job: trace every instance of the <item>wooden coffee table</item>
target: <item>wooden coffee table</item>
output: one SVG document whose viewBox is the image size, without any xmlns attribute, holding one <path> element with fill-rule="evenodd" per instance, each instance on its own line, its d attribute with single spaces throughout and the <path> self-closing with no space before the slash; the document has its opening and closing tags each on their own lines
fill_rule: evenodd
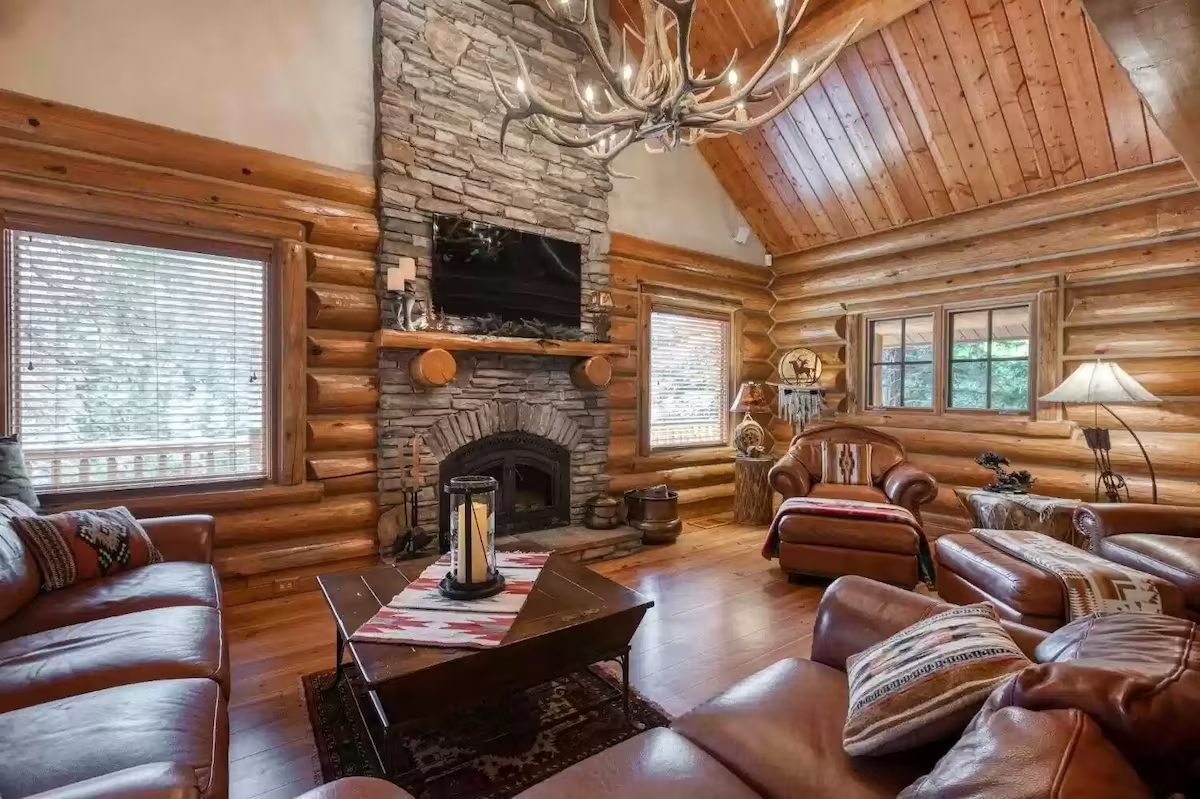
<svg viewBox="0 0 1200 799">
<path fill-rule="evenodd" d="M 372 744 L 385 771 L 390 770 L 392 742 L 399 727 L 406 722 L 508 694 L 578 671 L 594 663 L 611 660 L 621 663 L 624 712 L 629 719 L 630 642 L 652 601 L 578 564 L 558 556 L 550 557 L 518 618 L 502 645 L 491 649 L 467 649 L 358 642 L 349 639 L 354 632 L 423 571 L 433 558 L 318 577 L 319 585 L 329 605 L 336 627 L 337 680 L 342 678 L 345 649 L 359 669 L 366 690 L 364 698 L 353 692 Z"/>
</svg>

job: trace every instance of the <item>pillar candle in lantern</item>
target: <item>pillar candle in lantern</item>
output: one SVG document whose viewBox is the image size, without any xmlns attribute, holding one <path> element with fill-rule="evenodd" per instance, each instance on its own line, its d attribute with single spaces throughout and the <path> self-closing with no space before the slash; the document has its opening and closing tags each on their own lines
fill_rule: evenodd
<svg viewBox="0 0 1200 799">
<path fill-rule="evenodd" d="M 478 501 L 471 502 L 472 520 L 470 535 L 468 536 L 466 515 L 467 503 L 460 505 L 458 509 L 457 564 L 458 571 L 456 578 L 458 582 L 477 584 L 485 582 L 488 577 L 488 564 L 486 552 L 486 543 L 490 523 L 486 504 Z"/>
</svg>

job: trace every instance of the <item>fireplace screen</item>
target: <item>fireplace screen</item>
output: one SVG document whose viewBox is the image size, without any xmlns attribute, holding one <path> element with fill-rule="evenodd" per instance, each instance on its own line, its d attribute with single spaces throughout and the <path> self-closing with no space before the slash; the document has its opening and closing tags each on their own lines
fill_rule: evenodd
<svg viewBox="0 0 1200 799">
<path fill-rule="evenodd" d="M 499 485 L 496 507 L 496 536 L 509 535 L 566 525 L 570 523 L 570 453 L 564 448 L 542 437 L 522 432 L 497 433 L 473 442 L 454 452 L 440 464 L 440 480 L 443 485 L 452 478 L 468 475 L 485 475 L 495 478 Z M 448 506 L 446 496 L 441 496 L 440 529 L 444 548 L 448 529 Z"/>
</svg>

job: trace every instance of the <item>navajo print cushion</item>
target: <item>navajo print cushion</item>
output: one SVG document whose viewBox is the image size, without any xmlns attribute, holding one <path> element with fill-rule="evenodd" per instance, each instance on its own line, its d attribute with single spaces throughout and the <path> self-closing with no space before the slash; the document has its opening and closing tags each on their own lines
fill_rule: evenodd
<svg viewBox="0 0 1200 799">
<path fill-rule="evenodd" d="M 145 530 L 123 506 L 108 510 L 90 510 L 70 511 L 58 514 L 14 519 L 12 524 L 37 563 L 42 577 L 44 591 L 51 591 L 118 572 L 162 561 L 162 557 Z"/>
<path fill-rule="evenodd" d="M 993 608 L 983 603 L 951 609 L 917 623 L 847 660 L 850 697 L 843 742 L 846 753 L 853 755 L 877 755 L 906 750 L 961 733 L 998 683 L 1031 663 L 1000 624 Z"/>
<path fill-rule="evenodd" d="M 873 484 L 871 467 L 872 445 L 867 443 L 845 443 L 825 440 L 821 442 L 821 481 L 828 484 L 847 485 L 864 485 L 868 486 Z"/>
</svg>

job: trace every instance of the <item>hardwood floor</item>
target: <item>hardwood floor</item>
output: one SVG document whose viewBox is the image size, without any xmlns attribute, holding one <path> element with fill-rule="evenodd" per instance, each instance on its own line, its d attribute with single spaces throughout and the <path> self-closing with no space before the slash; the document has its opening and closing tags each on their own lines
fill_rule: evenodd
<svg viewBox="0 0 1200 799">
<path fill-rule="evenodd" d="M 782 657 L 808 657 L 816 608 L 824 585 L 793 585 L 759 553 L 764 533 L 761 528 L 735 525 L 719 517 L 690 523 L 675 545 L 648 549 L 623 559 L 597 564 L 594 569 L 656 600 L 634 639 L 633 685 L 672 715 L 679 715 L 733 683 Z M 231 649 L 232 675 L 230 778 L 232 799 L 289 799 L 317 784 L 316 757 L 300 687 L 301 676 L 332 667 L 334 630 L 320 594 L 307 594 L 227 609 L 226 620 Z"/>
</svg>

